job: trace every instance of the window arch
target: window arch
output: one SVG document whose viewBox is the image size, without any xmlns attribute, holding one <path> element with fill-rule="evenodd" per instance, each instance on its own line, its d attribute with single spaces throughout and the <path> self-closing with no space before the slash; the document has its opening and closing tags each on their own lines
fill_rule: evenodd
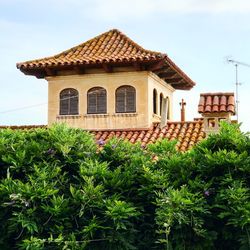
<svg viewBox="0 0 250 250">
<path fill-rule="evenodd" d="M 63 90 L 60 92 L 60 110 L 59 114 L 62 115 L 77 115 L 78 113 L 78 107 L 79 95 L 77 90 L 72 88 L 68 88 Z"/>
<path fill-rule="evenodd" d="M 157 114 L 157 91 L 155 88 L 153 91 L 153 113 L 156 114 Z"/>
<path fill-rule="evenodd" d="M 89 88 L 87 95 L 87 113 L 90 114 L 103 114 L 107 112 L 107 96 L 106 91 L 104 88 L 100 87 L 95 87 L 90 89 Z"/>
<path fill-rule="evenodd" d="M 136 112 L 136 91 L 134 87 L 128 85 L 124 85 L 116 89 L 116 112 L 119 113 L 131 113 Z"/>
</svg>

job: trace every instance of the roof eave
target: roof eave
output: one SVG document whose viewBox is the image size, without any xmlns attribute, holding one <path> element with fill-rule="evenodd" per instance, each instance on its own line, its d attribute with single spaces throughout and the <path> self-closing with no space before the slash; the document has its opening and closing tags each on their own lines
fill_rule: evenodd
<svg viewBox="0 0 250 250">
<path fill-rule="evenodd" d="M 134 59 L 130 60 L 105 61 L 87 63 L 83 62 L 70 63 L 46 65 L 25 65 L 25 63 L 17 63 L 17 68 L 26 75 L 32 75 L 40 79 L 49 76 L 56 76 L 56 71 L 61 70 L 71 70 L 77 67 L 88 68 L 96 68 L 101 67 L 105 65 L 108 65 L 112 67 L 119 66 L 135 66 L 135 64 L 139 64 L 141 66 L 145 66 L 138 69 L 140 70 L 150 70 L 156 74 L 168 84 L 169 84 L 174 88 L 180 90 L 189 90 L 193 88 L 196 84 L 176 65 L 172 61 L 167 55 L 163 54 L 161 58 L 150 59 L 144 60 L 138 60 Z M 173 72 L 176 78 L 166 77 L 160 75 L 163 73 L 168 73 L 169 71 Z"/>
<path fill-rule="evenodd" d="M 173 88 L 181 90 L 189 90 L 194 87 L 197 84 L 193 81 L 175 64 L 174 65 L 173 61 L 166 55 L 154 65 L 152 66 L 150 70 L 160 77 L 162 79 L 168 84 L 172 85 Z"/>
</svg>

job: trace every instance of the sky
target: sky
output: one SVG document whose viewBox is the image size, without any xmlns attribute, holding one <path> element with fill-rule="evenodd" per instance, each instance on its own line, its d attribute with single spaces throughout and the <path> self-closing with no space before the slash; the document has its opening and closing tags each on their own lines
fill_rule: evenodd
<svg viewBox="0 0 250 250">
<path fill-rule="evenodd" d="M 0 125 L 34 125 L 47 124 L 47 94 L 48 86 L 46 80 L 24 75 L 16 67 L 16 63 L 24 61 L 53 55 L 77 45 L 113 28 L 118 29 L 144 48 L 165 53 L 197 84 L 191 91 L 174 91 L 174 120 L 180 121 L 180 108 L 179 103 L 183 97 L 186 102 L 186 119 L 191 121 L 195 117 L 201 117 L 197 112 L 200 93 L 213 92 L 235 92 L 235 66 L 227 62 L 228 58 L 250 65 L 250 0 L 244 0 L 125 0 L 45 0 L 41 1 L 27 0 L 0 0 L 0 106 Z M 250 131 L 250 67 L 240 64 L 238 68 L 239 88 L 239 120 L 243 131 Z"/>
</svg>

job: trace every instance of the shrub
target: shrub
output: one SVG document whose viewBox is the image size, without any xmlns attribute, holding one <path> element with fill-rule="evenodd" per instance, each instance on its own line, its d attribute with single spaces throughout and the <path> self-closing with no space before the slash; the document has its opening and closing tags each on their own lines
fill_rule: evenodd
<svg viewBox="0 0 250 250">
<path fill-rule="evenodd" d="M 79 129 L 73 129 L 63 125 L 55 125 L 47 129 L 19 130 L 0 129 L 0 196 L 1 200 L 0 213 L 0 249 L 135 249 L 250 249 L 250 203 L 249 199 L 250 143 L 249 136 L 240 132 L 237 126 L 223 124 L 219 134 L 210 136 L 186 153 L 176 152 L 174 143 L 163 140 L 142 149 L 139 144 L 132 145 L 128 142 L 116 139 L 112 139 L 107 143 L 94 141 L 92 135 Z M 103 148 L 97 149 L 100 142 Z"/>
</svg>

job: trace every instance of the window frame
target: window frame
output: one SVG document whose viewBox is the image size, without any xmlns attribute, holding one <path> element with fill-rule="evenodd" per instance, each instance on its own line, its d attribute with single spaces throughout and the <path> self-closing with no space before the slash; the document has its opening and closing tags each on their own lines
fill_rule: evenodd
<svg viewBox="0 0 250 250">
<path fill-rule="evenodd" d="M 115 109 L 116 113 L 136 113 L 136 88 L 130 85 L 123 85 L 119 87 L 118 87 L 115 92 Z M 121 92 L 124 91 L 124 93 Z M 120 95 L 120 96 L 117 95 L 121 94 Z M 118 106 L 121 105 L 123 106 Z M 123 101 L 122 99 L 123 97 Z M 125 96 L 122 96 L 123 95 Z"/>
<path fill-rule="evenodd" d="M 68 88 L 61 90 L 59 96 L 59 115 L 65 116 L 68 115 L 79 115 L 79 93 L 77 89 L 71 88 Z M 69 92 L 72 91 L 72 93 L 67 93 L 65 92 Z"/>
<path fill-rule="evenodd" d="M 93 87 L 88 90 L 87 93 L 87 114 L 107 114 L 107 92 L 105 88 L 97 86 L 98 87 Z M 99 92 L 94 93 L 90 93 L 93 91 L 103 91 L 103 93 L 97 93 Z M 96 103 L 94 105 L 90 103 L 91 101 Z M 94 106 L 95 110 L 91 110 Z M 91 99 L 92 97 L 92 101 Z"/>
</svg>

